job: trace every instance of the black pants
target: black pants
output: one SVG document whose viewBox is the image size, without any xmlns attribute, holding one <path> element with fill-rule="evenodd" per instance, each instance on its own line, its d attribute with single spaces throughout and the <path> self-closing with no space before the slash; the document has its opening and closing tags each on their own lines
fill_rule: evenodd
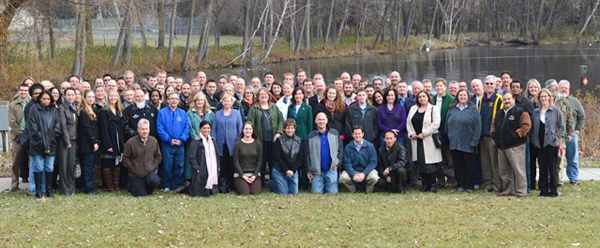
<svg viewBox="0 0 600 248">
<path fill-rule="evenodd" d="M 262 176 L 261 177 L 261 186 L 264 187 L 266 175 L 267 168 L 267 164 L 268 162 L 269 170 L 269 179 L 272 180 L 272 170 L 274 163 L 273 145 L 274 145 L 272 141 L 263 141 L 263 146 L 262 163 L 260 171 Z"/>
<path fill-rule="evenodd" d="M 425 186 L 432 187 L 430 186 L 435 186 L 437 181 L 436 174 L 437 176 L 436 172 L 431 172 L 433 173 L 420 173 L 422 181 L 422 185 Z"/>
<path fill-rule="evenodd" d="M 399 192 L 403 190 L 404 190 L 404 186 L 407 181 L 407 170 L 403 167 L 402 167 L 390 172 L 388 176 L 381 175 L 380 173 L 380 178 L 377 183 L 376 186 L 380 188 L 384 189 L 390 192 Z M 386 179 L 389 175 L 391 183 L 388 183 Z"/>
<path fill-rule="evenodd" d="M 29 153 L 28 149 L 24 148 L 22 148 L 23 152 L 23 158 L 21 159 L 19 167 L 20 171 L 20 176 L 22 179 L 26 179 L 29 180 Z"/>
<path fill-rule="evenodd" d="M 530 169 L 530 182 L 531 190 L 533 190 L 537 187 L 536 180 L 537 169 L 536 166 L 536 162 L 538 154 L 538 149 L 534 148 L 533 144 L 531 142 L 530 145 L 530 165 L 529 163 Z"/>
<path fill-rule="evenodd" d="M 160 180 L 159 176 L 152 172 L 143 178 L 129 178 L 129 191 L 132 195 L 136 197 L 141 196 L 151 195 L 158 186 L 160 184 Z"/>
<path fill-rule="evenodd" d="M 540 149 L 536 149 L 538 158 L 540 175 L 539 180 L 540 196 L 558 196 L 557 190 L 558 182 L 558 177 L 557 166 L 558 158 L 557 153 L 558 147 L 547 146 Z"/>
<path fill-rule="evenodd" d="M 223 156 L 220 158 L 221 164 L 221 174 L 223 178 L 227 180 L 227 190 L 228 192 L 231 188 L 233 184 L 233 175 L 235 170 L 234 167 L 233 162 L 233 158 L 229 151 L 228 147 L 226 143 L 224 143 L 222 152 Z"/>
<path fill-rule="evenodd" d="M 475 168 L 477 160 L 476 153 L 469 153 L 461 151 L 455 150 L 451 151 L 454 162 L 455 176 L 458 183 L 458 186 L 467 189 L 474 189 L 475 179 Z"/>
</svg>

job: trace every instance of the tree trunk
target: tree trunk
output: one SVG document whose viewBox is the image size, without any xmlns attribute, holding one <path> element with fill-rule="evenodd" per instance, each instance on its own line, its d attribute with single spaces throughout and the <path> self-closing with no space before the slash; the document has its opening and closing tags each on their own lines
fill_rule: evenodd
<svg viewBox="0 0 600 248">
<path fill-rule="evenodd" d="M 9 0 L 5 5 L 5 6 L 4 10 L 0 14 L 0 48 L 2 48 L 8 39 L 8 27 L 9 27 L 18 8 L 23 4 L 29 0 Z"/>
<path fill-rule="evenodd" d="M 210 25 L 212 13 L 213 0 L 208 0 L 207 3 L 206 13 L 204 25 L 202 31 L 202 33 L 200 37 L 199 44 L 196 56 L 195 57 L 195 62 L 199 62 L 205 58 L 206 58 L 208 51 L 208 46 L 209 32 L 208 32 Z"/>
<path fill-rule="evenodd" d="M 143 22 L 142 15 L 142 13 L 138 11 L 136 11 L 136 16 L 138 23 L 140 31 L 142 38 L 142 44 L 143 48 L 146 48 L 147 46 L 147 39 L 145 26 Z"/>
<path fill-rule="evenodd" d="M 413 14 L 415 10 L 415 5 L 416 1 L 412 1 L 409 13 L 407 29 L 406 38 L 404 48 L 405 49 L 407 48 L 410 36 L 412 26 L 413 22 Z"/>
<path fill-rule="evenodd" d="M 279 23 L 277 29 L 276 29 L 274 37 L 270 42 L 269 46 L 265 55 L 262 59 L 260 63 L 263 64 L 266 59 L 269 55 L 272 48 L 275 42 L 278 37 L 280 28 L 286 16 L 285 15 L 286 11 L 291 0 L 285 0 L 284 3 L 284 5 L 282 9 L 282 13 L 279 19 Z"/>
<path fill-rule="evenodd" d="M 305 41 L 304 48 L 308 53 L 310 50 L 310 12 L 311 14 L 310 8 L 311 8 L 310 4 L 310 0 L 307 0 L 305 10 Z"/>
<path fill-rule="evenodd" d="M 185 70 L 187 65 L 187 62 L 189 54 L 190 44 L 190 40 L 192 35 L 193 25 L 194 15 L 194 11 L 196 3 L 196 0 L 192 0 L 191 2 L 192 2 L 190 13 L 190 21 L 186 42 L 186 47 L 183 59 L 181 65 L 181 70 Z"/>
<path fill-rule="evenodd" d="M 436 4 L 435 11 L 434 9 L 434 14 L 432 20 L 431 27 L 428 34 L 427 39 L 428 40 L 430 40 L 430 38 L 434 30 L 435 23 L 436 17 L 438 11 L 439 5 Z"/>
<path fill-rule="evenodd" d="M 164 0 L 157 0 L 158 2 L 157 7 L 159 27 L 158 38 L 158 48 L 164 48 L 165 42 L 165 13 Z"/>
<path fill-rule="evenodd" d="M 417 13 L 418 17 L 416 18 L 417 20 L 415 32 L 415 36 L 417 36 L 421 34 L 422 32 L 422 28 L 424 20 L 423 7 L 424 2 L 418 2 L 419 5 Z"/>
<path fill-rule="evenodd" d="M 132 47 L 133 43 L 133 32 L 134 34 L 133 26 L 135 14 L 134 6 L 134 3 L 129 1 L 130 7 L 125 13 L 129 17 L 126 22 L 124 22 L 127 26 L 126 30 L 124 43 L 123 50 L 123 56 L 122 65 L 128 67 L 130 64 Z M 130 0 L 133 1 L 135 0 Z"/>
<path fill-rule="evenodd" d="M 385 27 L 385 21 L 389 11 L 390 7 L 392 3 L 392 0 L 389 0 L 385 8 L 384 7 L 384 12 L 379 23 L 379 25 L 375 40 L 373 44 L 373 49 L 376 49 L 382 39 L 381 37 L 383 36 Z M 415 2 L 414 0 L 413 3 Z"/>
<path fill-rule="evenodd" d="M 350 0 L 347 0 L 346 2 L 344 14 L 338 30 L 338 34 L 334 43 L 334 51 L 336 47 L 336 46 L 339 42 L 340 38 L 342 35 L 343 30 L 349 15 L 349 10 Z"/>
<path fill-rule="evenodd" d="M 290 27 L 291 25 L 290 37 L 291 35 L 290 44 L 290 49 L 293 51 L 295 47 L 296 37 L 295 31 L 296 27 L 295 17 L 296 15 L 296 0 L 293 0 L 293 3 L 291 7 L 291 13 L 292 13 L 290 21 L 291 21 Z"/>
<path fill-rule="evenodd" d="M 583 27 L 579 33 L 578 36 L 579 37 L 581 36 L 587 27 L 587 26 L 589 23 L 589 22 L 594 15 L 594 14 L 597 9 L 600 2 L 600 0 L 596 1 L 596 2 L 595 6 L 590 14 L 587 19 Z"/>
<path fill-rule="evenodd" d="M 73 68 L 72 70 L 72 74 L 81 75 L 83 68 L 84 64 L 85 46 L 85 19 L 86 13 L 85 6 L 79 4 L 85 4 L 85 0 L 79 0 L 76 2 L 78 15 L 77 18 L 75 47 Z"/>
<path fill-rule="evenodd" d="M 242 58 L 244 61 L 246 54 L 244 51 L 246 51 L 249 43 L 250 28 L 250 4 L 251 4 L 249 0 L 246 0 L 244 5 L 244 32 L 243 36 L 242 53 L 243 54 Z"/>
<path fill-rule="evenodd" d="M 86 38 L 86 42 L 88 46 L 93 46 L 94 44 L 93 34 L 92 19 L 91 14 L 92 14 L 90 6 L 85 6 L 86 15 L 85 16 L 85 24 Z"/>
<path fill-rule="evenodd" d="M 171 62 L 172 60 L 173 55 L 174 37 L 175 24 L 177 9 L 177 5 L 178 1 L 177 0 L 173 0 L 173 9 L 171 14 L 170 23 L 169 43 L 167 59 L 168 62 Z"/>
<path fill-rule="evenodd" d="M 538 11 L 538 16 L 534 33 L 534 37 L 533 38 L 534 42 L 539 42 L 539 31 L 541 23 L 541 20 L 543 16 L 543 12 L 545 3 L 545 0 L 542 0 L 540 6 L 539 13 Z"/>
<path fill-rule="evenodd" d="M 299 34 L 298 40 L 296 44 L 295 51 L 294 51 L 296 56 L 298 56 L 300 47 L 302 43 L 303 35 L 304 37 L 304 32 L 306 27 L 306 23 L 307 23 L 304 19 L 302 22 L 302 26 L 300 31 Z M 306 14 L 305 16 L 305 20 L 307 18 Z"/>
<path fill-rule="evenodd" d="M 39 60 L 43 59 L 42 42 L 42 37 L 43 31 L 40 26 L 42 26 L 41 25 L 38 18 L 36 17 L 34 17 L 34 27 L 36 31 L 36 43 L 38 54 L 38 58 Z"/>
<path fill-rule="evenodd" d="M 51 58 L 55 58 L 55 40 L 54 33 L 53 22 L 51 17 L 47 17 L 48 26 L 49 42 L 50 50 L 50 54 Z"/>
<path fill-rule="evenodd" d="M 323 46 L 323 49 L 327 44 L 331 28 L 333 16 L 333 12 L 335 4 L 335 0 L 331 0 L 331 5 L 329 13 L 329 17 L 326 34 L 324 38 L 325 38 Z"/>
<path fill-rule="evenodd" d="M 314 4 L 316 4 L 317 18 L 316 36 L 316 40 L 315 42 L 318 47 L 319 44 L 323 34 L 322 33 L 322 19 L 320 5 L 321 1 L 318 1 Z"/>
</svg>

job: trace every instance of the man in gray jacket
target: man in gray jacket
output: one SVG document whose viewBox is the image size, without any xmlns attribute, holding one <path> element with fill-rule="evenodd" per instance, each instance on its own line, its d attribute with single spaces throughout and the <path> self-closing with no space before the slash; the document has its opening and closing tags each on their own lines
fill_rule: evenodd
<svg viewBox="0 0 600 248">
<path fill-rule="evenodd" d="M 317 125 L 317 129 L 308 134 L 306 145 L 306 163 L 309 167 L 307 177 L 311 182 L 312 193 L 323 194 L 321 193 L 338 194 L 338 166 L 342 164 L 343 146 L 339 133 L 334 129 L 330 129 L 326 126 L 328 121 L 326 116 L 322 111 L 316 115 L 315 120 Z"/>
</svg>

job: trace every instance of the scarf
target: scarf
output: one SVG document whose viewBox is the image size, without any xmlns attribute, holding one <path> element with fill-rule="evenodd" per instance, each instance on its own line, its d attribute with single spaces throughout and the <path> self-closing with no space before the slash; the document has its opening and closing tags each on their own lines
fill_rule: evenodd
<svg viewBox="0 0 600 248">
<path fill-rule="evenodd" d="M 205 139 L 204 135 L 200 134 L 205 150 L 205 157 L 207 168 L 208 176 L 207 181 L 205 187 L 207 189 L 212 189 L 214 185 L 218 185 L 218 176 L 217 171 L 218 173 L 216 154 L 213 143 L 211 138 Z"/>
<path fill-rule="evenodd" d="M 326 108 L 329 112 L 333 113 L 335 109 L 335 103 L 333 102 L 328 102 L 326 99 L 322 101 L 324 101 L 324 104 Z"/>
<path fill-rule="evenodd" d="M 244 98 L 243 101 L 245 102 L 250 106 L 252 106 L 253 102 L 253 100 L 252 99 L 248 99 Z"/>
</svg>

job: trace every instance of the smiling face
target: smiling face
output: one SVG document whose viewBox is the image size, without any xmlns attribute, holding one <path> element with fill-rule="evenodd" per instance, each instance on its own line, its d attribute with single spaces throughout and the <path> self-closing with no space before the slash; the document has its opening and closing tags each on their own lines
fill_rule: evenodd
<svg viewBox="0 0 600 248">
<path fill-rule="evenodd" d="M 539 95 L 539 100 L 542 106 L 547 107 L 550 105 L 551 96 L 546 92 L 548 91 L 542 91 Z"/>
<path fill-rule="evenodd" d="M 206 124 L 201 127 L 200 128 L 200 132 L 205 138 L 209 138 L 211 131 L 211 127 L 208 123 Z"/>
<path fill-rule="evenodd" d="M 460 91 L 457 96 L 459 103 L 464 105 L 465 103 L 466 105 L 469 99 L 469 96 L 467 92 L 465 91 Z"/>
<path fill-rule="evenodd" d="M 222 101 L 223 108 L 228 110 L 231 109 L 233 103 L 231 95 L 227 95 L 227 97 L 222 98 L 221 103 Z"/>
<path fill-rule="evenodd" d="M 243 128 L 243 133 L 245 138 L 251 138 L 253 133 L 253 129 L 252 125 L 251 125 L 247 123 L 246 123 Z"/>
<path fill-rule="evenodd" d="M 419 102 L 421 106 L 426 106 L 428 103 L 429 99 L 426 92 L 422 92 L 418 94 L 418 102 Z"/>
<path fill-rule="evenodd" d="M 293 125 L 288 125 L 287 127 L 286 125 L 285 131 L 286 135 L 292 137 L 293 137 L 296 129 L 297 128 Z"/>
<path fill-rule="evenodd" d="M 91 106 L 92 105 L 95 103 L 95 95 L 93 91 L 89 91 L 86 95 L 85 98 L 85 102 L 89 105 Z"/>
<path fill-rule="evenodd" d="M 388 104 L 394 104 L 396 100 L 396 95 L 394 90 L 390 90 L 387 95 L 386 100 Z"/>
<path fill-rule="evenodd" d="M 119 98 L 119 96 L 117 92 L 115 91 L 110 91 L 109 94 L 108 99 L 108 103 L 111 105 L 115 105 L 117 102 Z"/>
<path fill-rule="evenodd" d="M 70 104 L 72 104 L 74 102 L 75 98 L 76 94 L 75 96 L 75 91 L 71 89 L 65 92 L 65 96 L 64 97 L 66 101 Z"/>
<path fill-rule="evenodd" d="M 328 101 L 334 102 L 337 95 L 337 90 L 333 89 L 329 89 L 326 96 Z"/>
<path fill-rule="evenodd" d="M 374 99 L 376 103 L 377 101 L 377 104 L 382 105 L 383 103 L 383 95 L 381 93 L 377 92 L 375 93 L 374 94 Z"/>
<path fill-rule="evenodd" d="M 295 99 L 296 104 L 301 104 L 304 100 L 304 96 L 305 96 L 302 90 L 296 90 L 296 92 L 294 96 L 294 101 Z"/>
<path fill-rule="evenodd" d="M 269 94 L 267 90 L 266 89 L 262 89 L 258 91 L 258 98 L 259 102 L 263 103 L 267 103 L 269 99 Z"/>
</svg>

